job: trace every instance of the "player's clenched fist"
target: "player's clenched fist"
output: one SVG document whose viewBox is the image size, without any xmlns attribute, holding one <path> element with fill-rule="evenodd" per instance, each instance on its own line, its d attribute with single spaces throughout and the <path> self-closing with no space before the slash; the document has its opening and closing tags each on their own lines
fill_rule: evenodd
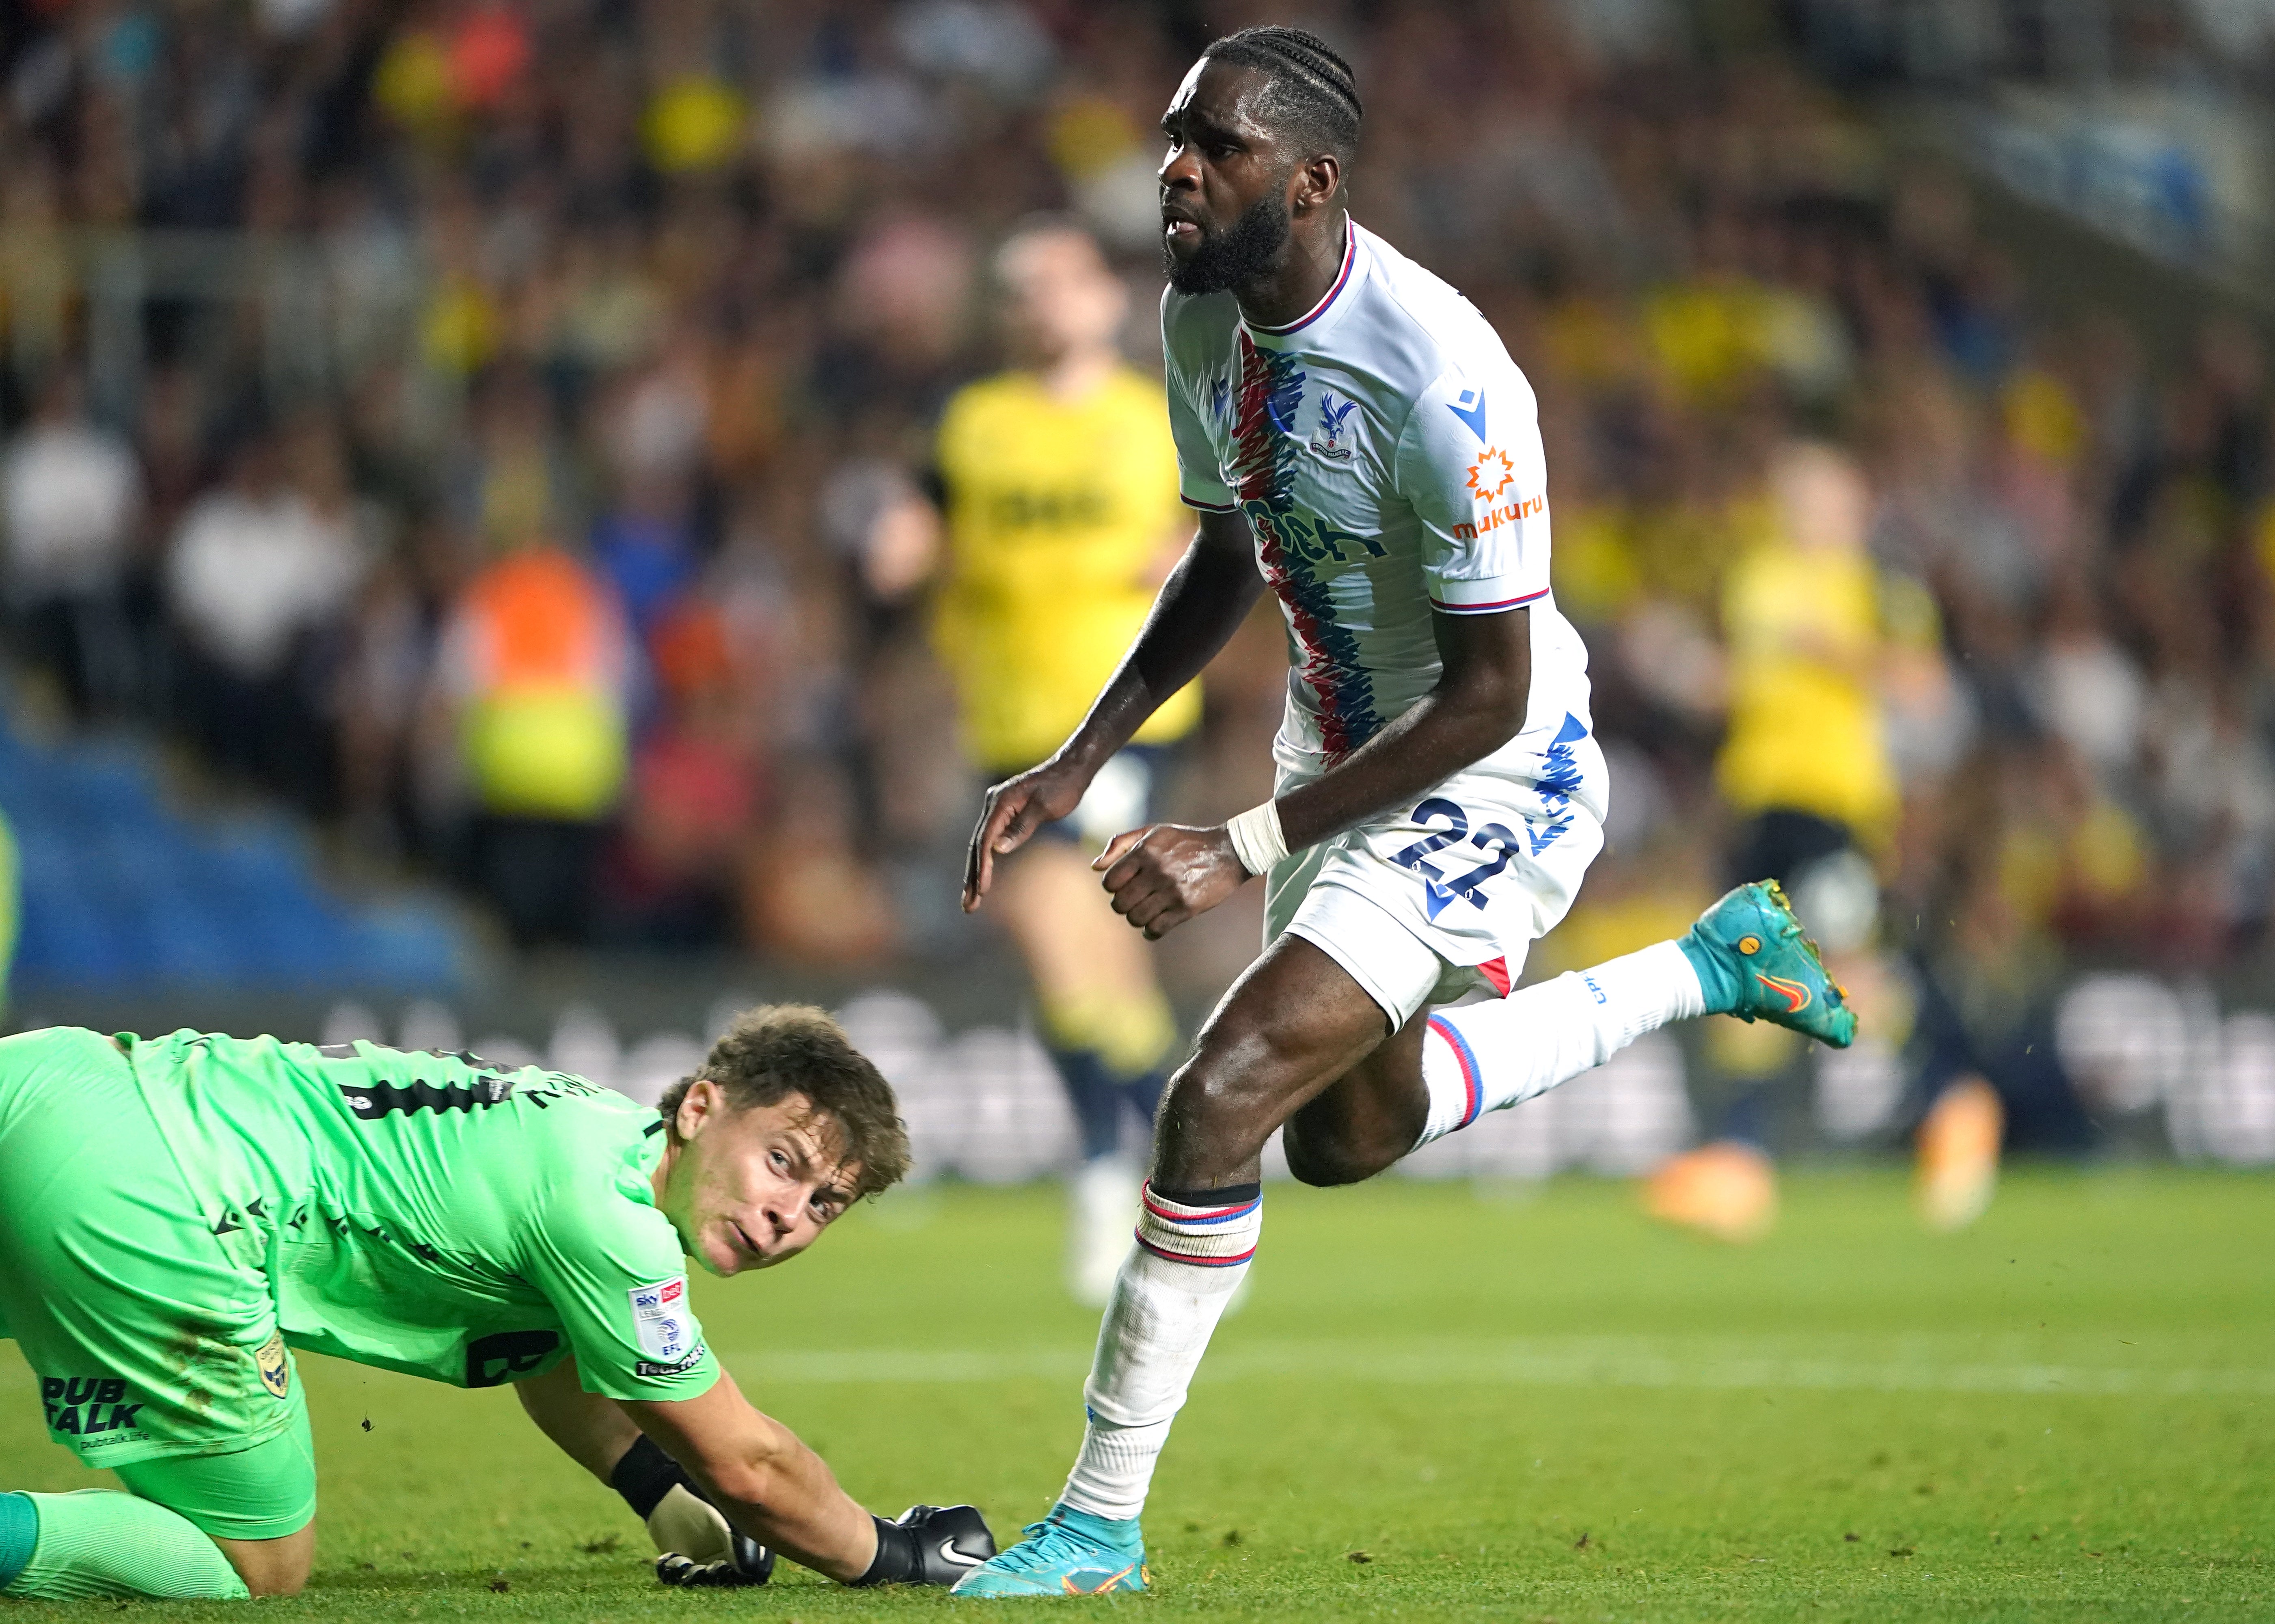
<svg viewBox="0 0 2275 1624">
<path fill-rule="evenodd" d="M 1224 826 L 1205 828 L 1158 823 L 1115 837 L 1092 865 L 1100 870 L 1115 910 L 1155 940 L 1178 925 L 1218 905 L 1250 877 Z"/>
</svg>

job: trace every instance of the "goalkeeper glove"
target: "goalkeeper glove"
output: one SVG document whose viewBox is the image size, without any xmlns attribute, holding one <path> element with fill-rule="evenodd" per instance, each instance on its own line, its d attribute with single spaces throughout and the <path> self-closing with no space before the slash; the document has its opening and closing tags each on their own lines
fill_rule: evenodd
<svg viewBox="0 0 2275 1624">
<path fill-rule="evenodd" d="M 666 1584 L 714 1587 L 765 1584 L 775 1565 L 774 1552 L 732 1527 L 678 1463 L 644 1434 L 630 1447 L 611 1472 L 609 1483 L 644 1522 L 658 1552 L 657 1575 Z"/>
<path fill-rule="evenodd" d="M 876 1517 L 877 1552 L 867 1571 L 850 1582 L 853 1589 L 901 1583 L 949 1587 L 996 1552 L 995 1541 L 977 1508 L 966 1505 L 949 1507 L 913 1507 L 892 1522 Z M 679 1588 L 707 1588 L 739 1585 L 757 1582 L 737 1576 L 729 1562 L 698 1564 L 675 1552 L 659 1558 L 656 1567 L 658 1581 Z"/>
<path fill-rule="evenodd" d="M 912 1507 L 891 1522 L 876 1518 L 877 1552 L 868 1570 L 850 1583 L 858 1588 L 892 1583 L 950 1586 L 996 1553 L 997 1545 L 981 1514 L 971 1505 L 941 1507 L 920 1505 Z"/>
</svg>

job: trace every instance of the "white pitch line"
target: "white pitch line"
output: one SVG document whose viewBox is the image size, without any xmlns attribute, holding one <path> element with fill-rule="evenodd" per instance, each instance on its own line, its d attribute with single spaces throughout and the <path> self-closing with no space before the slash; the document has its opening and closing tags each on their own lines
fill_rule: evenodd
<svg viewBox="0 0 2275 1624">
<path fill-rule="evenodd" d="M 2031 1394 L 2097 1396 L 2275 1396 L 2275 1368 L 2152 1369 L 2026 1363 L 1848 1360 L 1731 1355 L 1727 1349 L 1690 1354 L 1660 1344 L 1590 1339 L 1576 1343 L 1524 1342 L 1401 1349 L 1352 1343 L 1251 1342 L 1215 1353 L 1204 1362 L 1197 1379 L 1209 1383 L 1299 1378 L 1409 1385 Z M 1089 1350 L 1065 1347 L 985 1350 L 891 1350 L 739 1352 L 728 1358 L 760 1383 L 979 1383 L 1026 1379 L 1079 1380 L 1089 1364 Z"/>
</svg>

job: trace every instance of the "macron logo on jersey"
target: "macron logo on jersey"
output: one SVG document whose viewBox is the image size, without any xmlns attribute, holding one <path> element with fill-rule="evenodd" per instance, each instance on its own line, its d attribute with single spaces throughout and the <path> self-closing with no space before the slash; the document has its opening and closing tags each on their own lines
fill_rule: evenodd
<svg viewBox="0 0 2275 1624">
<path fill-rule="evenodd" d="M 1448 410 L 1464 423 L 1481 443 L 1486 442 L 1486 404 L 1481 389 L 1471 388 L 1464 390 L 1455 401 L 1447 403 Z"/>
<path fill-rule="evenodd" d="M 684 1275 L 657 1284 L 635 1288 L 629 1292 L 637 1340 L 642 1351 L 654 1361 L 670 1364 L 686 1358 L 694 1348 L 694 1329 L 686 1298 L 686 1280 Z"/>
</svg>

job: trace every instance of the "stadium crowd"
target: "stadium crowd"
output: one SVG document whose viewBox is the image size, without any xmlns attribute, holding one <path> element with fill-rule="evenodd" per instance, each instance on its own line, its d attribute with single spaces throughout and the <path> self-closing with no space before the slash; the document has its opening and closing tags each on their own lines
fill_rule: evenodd
<svg viewBox="0 0 2275 1624">
<path fill-rule="evenodd" d="M 1153 354 L 1155 120 L 1195 42 L 1269 8 L 1037 0 L 544 0 L 8 1 L 0 37 L 0 260 L 6 628 L 77 714 L 155 720 L 229 774 L 299 802 L 361 849 L 443 869 L 490 898 L 517 940 L 746 946 L 790 958 L 854 964 L 940 944 L 977 789 L 957 757 L 925 598 L 938 524 L 926 473 L 947 391 L 995 363 L 986 267 L 992 241 L 1039 209 L 1085 220 L 1138 291 L 1129 350 Z M 1359 64 L 1368 119 L 1354 212 L 1464 290 L 1496 323 L 1538 388 L 1556 510 L 1559 601 L 1586 632 L 1616 787 L 1610 849 L 1553 959 L 1582 963 L 1678 928 L 1734 868 L 1862 850 L 1878 880 L 1882 938 L 1924 966 L 1962 1026 L 2021 1032 L 2070 964 L 2135 957 L 2212 970 L 2262 940 L 2275 890 L 2275 489 L 2266 365 L 2255 331 L 2219 318 L 2183 353 L 2154 356 L 2115 313 L 2052 318 L 1959 180 L 1909 162 L 1804 71 L 1776 8 L 1394 2 L 1303 7 Z M 1261 623 L 1216 673 L 1181 804 L 1217 815 L 1255 797 L 1281 684 L 1279 638 Z M 241 259 L 247 298 L 154 283 L 118 336 L 88 269 L 126 228 Z M 297 351 L 276 312 L 297 299 L 320 317 Z"/>
</svg>

